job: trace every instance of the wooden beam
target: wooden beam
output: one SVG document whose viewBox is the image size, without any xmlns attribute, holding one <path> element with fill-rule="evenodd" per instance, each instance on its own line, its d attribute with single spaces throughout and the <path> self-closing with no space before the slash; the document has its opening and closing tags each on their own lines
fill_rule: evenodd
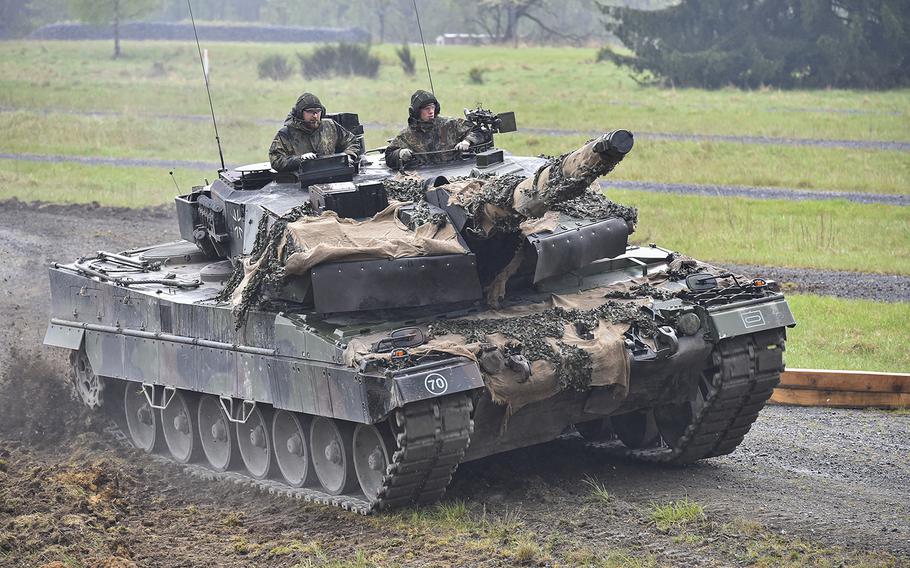
<svg viewBox="0 0 910 568">
<path fill-rule="evenodd" d="M 807 406 L 846 407 L 859 408 L 868 407 L 891 408 L 910 408 L 910 373 L 885 373 L 857 371 L 802 369 L 791 369 L 782 373 L 780 385 L 775 390 L 770 400 L 773 403 Z"/>
</svg>

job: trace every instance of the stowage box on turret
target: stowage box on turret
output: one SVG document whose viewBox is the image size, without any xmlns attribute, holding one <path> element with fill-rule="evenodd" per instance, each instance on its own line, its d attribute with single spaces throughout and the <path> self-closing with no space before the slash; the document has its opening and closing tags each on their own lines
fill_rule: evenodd
<svg viewBox="0 0 910 568">
<path fill-rule="evenodd" d="M 367 153 L 355 164 L 344 154 L 305 161 L 301 172 L 277 174 L 262 163 L 220 172 L 218 179 L 176 199 L 181 241 L 113 253 L 101 252 L 50 268 L 53 313 L 44 343 L 71 350 L 74 389 L 85 405 L 109 410 L 139 449 L 164 453 L 195 471 L 250 480 L 265 487 L 362 512 L 435 501 L 442 496 L 460 462 L 551 440 L 571 431 L 640 459 L 683 464 L 732 452 L 742 440 L 777 383 L 784 364 L 785 328 L 795 324 L 787 303 L 774 282 L 738 276 L 654 245 L 630 245 L 638 212 L 607 200 L 597 182 L 631 153 L 633 134 L 615 129 L 558 158 L 521 158 L 486 144 L 441 164 L 438 155 L 405 171 L 391 171 L 377 154 Z M 514 116 L 470 111 L 489 135 L 514 125 Z"/>
</svg>

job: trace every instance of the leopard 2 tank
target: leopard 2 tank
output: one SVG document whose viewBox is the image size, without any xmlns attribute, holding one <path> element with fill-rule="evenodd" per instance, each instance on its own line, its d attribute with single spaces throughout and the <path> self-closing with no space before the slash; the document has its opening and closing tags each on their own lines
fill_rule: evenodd
<svg viewBox="0 0 910 568">
<path fill-rule="evenodd" d="M 616 129 L 556 158 L 517 157 L 491 146 L 398 172 L 387 169 L 380 154 L 366 153 L 355 163 L 342 154 L 305 161 L 300 172 L 278 174 L 262 163 L 220 171 L 218 179 L 176 199 L 181 240 L 113 253 L 103 251 L 51 268 L 52 314 L 44 343 L 71 351 L 74 390 L 87 406 L 110 411 L 137 449 L 165 454 L 197 475 L 246 481 L 266 489 L 364 513 L 439 500 L 461 462 L 552 440 L 572 430 L 643 459 L 682 464 L 734 451 L 778 382 L 784 364 L 785 330 L 795 322 L 775 282 L 746 279 L 655 245 L 630 245 L 638 211 L 606 200 L 597 181 L 632 151 L 633 134 Z M 473 120 L 491 134 L 514 127 L 514 117 L 471 110 Z M 349 129 L 362 134 L 356 114 L 329 115 Z"/>
</svg>

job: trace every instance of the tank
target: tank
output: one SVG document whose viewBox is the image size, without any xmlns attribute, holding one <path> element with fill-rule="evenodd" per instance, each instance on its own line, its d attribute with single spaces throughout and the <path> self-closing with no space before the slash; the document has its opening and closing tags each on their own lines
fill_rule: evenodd
<svg viewBox="0 0 910 568">
<path fill-rule="evenodd" d="M 514 115 L 475 109 L 465 114 L 489 139 L 471 152 L 421 156 L 407 171 L 390 171 L 381 153 L 365 152 L 356 163 L 341 154 L 306 161 L 297 173 L 275 173 L 266 162 L 220 171 L 217 179 L 176 198 L 176 215 L 182 240 L 115 252 L 98 251 L 71 263 L 51 265 L 51 318 L 44 344 L 71 350 L 74 392 L 88 407 L 108 412 L 137 449 L 164 454 L 194 474 L 249 483 L 268 490 L 365 513 L 440 500 L 460 463 L 570 435 L 633 458 L 681 465 L 733 452 L 780 380 L 787 328 L 796 322 L 774 281 L 744 278 L 654 244 L 630 245 L 638 211 L 606 199 L 597 180 L 632 157 L 633 134 L 625 130 L 610 131 L 559 157 L 518 157 L 494 146 L 494 134 L 515 129 Z M 355 113 L 327 115 L 360 136 L 364 132 Z"/>
</svg>

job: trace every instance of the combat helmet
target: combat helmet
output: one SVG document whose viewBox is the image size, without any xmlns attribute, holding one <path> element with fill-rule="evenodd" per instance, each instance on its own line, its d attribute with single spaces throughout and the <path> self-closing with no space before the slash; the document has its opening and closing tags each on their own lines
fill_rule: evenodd
<svg viewBox="0 0 910 568">
<path fill-rule="evenodd" d="M 417 90 L 412 94 L 409 109 L 409 118 L 415 121 L 419 120 L 419 112 L 421 108 L 431 103 L 435 104 L 435 112 L 438 117 L 441 109 L 439 102 L 433 94 L 424 90 Z"/>
</svg>

